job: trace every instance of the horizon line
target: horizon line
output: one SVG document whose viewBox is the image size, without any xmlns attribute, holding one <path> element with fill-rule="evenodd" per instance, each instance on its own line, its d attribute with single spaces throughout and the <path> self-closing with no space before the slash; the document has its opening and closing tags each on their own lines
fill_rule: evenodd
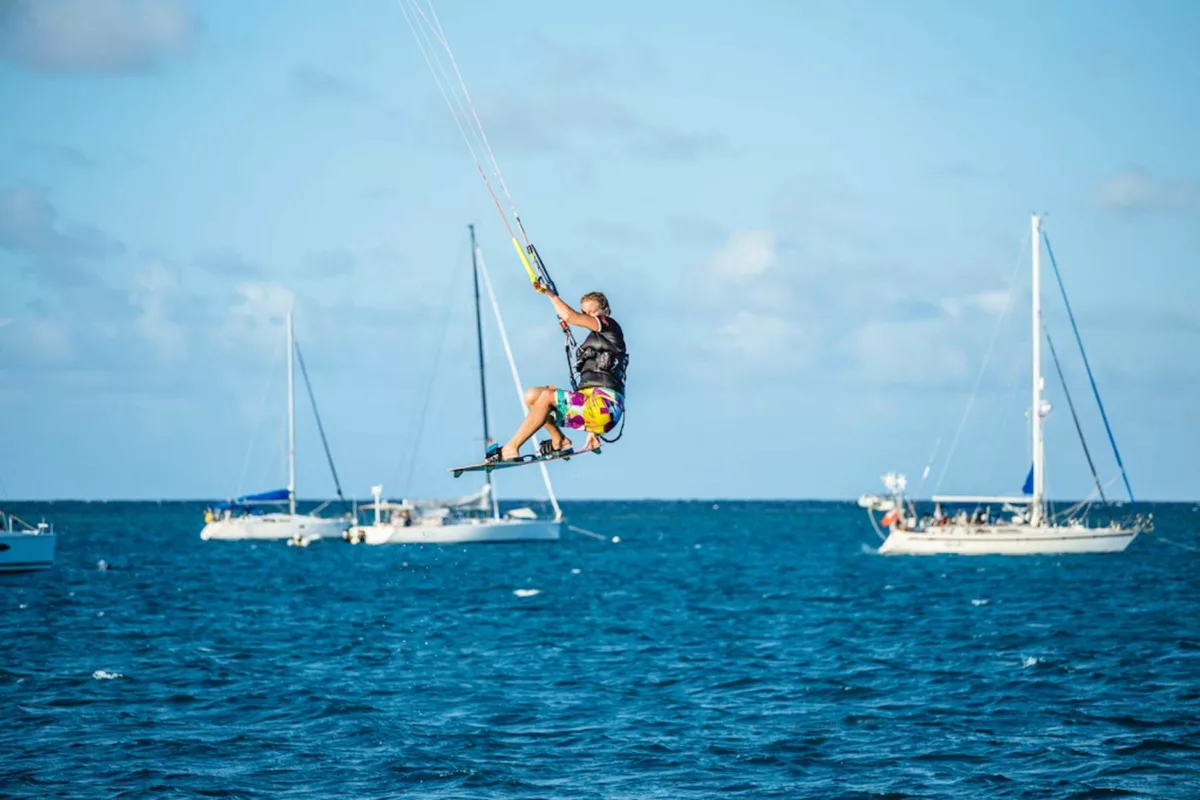
<svg viewBox="0 0 1200 800">
<path fill-rule="evenodd" d="M 858 498 L 822 497 L 673 497 L 666 496 L 618 497 L 559 497 L 559 502 L 696 502 L 705 503 L 738 502 L 857 503 Z M 0 504 L 31 503 L 199 503 L 228 502 L 231 498 L 62 498 L 48 498 L 0 499 Z M 1107 505 L 1134 505 L 1147 503 L 1164 504 L 1177 504 L 1200 503 L 1200 498 L 1184 499 L 1166 499 L 1144 498 L 1139 501 L 1118 500 L 1110 501 Z M 336 503 L 338 498 L 297 498 L 296 503 Z M 549 497 L 533 498 L 518 498 L 514 497 L 500 502 L 549 502 Z M 1049 498 L 1046 502 L 1054 504 L 1078 504 L 1086 501 L 1080 499 L 1067 499 Z M 906 499 L 918 502 L 934 502 L 932 497 L 910 497 Z M 363 502 L 374 502 L 373 498 L 363 497 Z M 1102 501 L 1095 500 L 1092 505 L 1106 505 Z M 360 498 L 347 498 L 345 502 L 355 502 Z M 967 505 L 956 503 L 949 503 L 953 505 Z"/>
</svg>

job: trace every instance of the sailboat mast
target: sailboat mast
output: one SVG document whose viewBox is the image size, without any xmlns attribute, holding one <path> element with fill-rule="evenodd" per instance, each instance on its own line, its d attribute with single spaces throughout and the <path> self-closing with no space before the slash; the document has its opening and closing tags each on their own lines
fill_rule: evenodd
<svg viewBox="0 0 1200 800">
<path fill-rule="evenodd" d="M 1040 525 L 1044 518 L 1044 455 L 1042 421 L 1042 393 L 1044 386 L 1041 365 L 1041 321 L 1042 317 L 1040 289 L 1040 245 L 1041 223 L 1038 215 L 1033 215 L 1031 220 L 1032 246 L 1032 317 L 1031 326 L 1032 360 L 1031 444 L 1033 465 L 1033 493 L 1031 511 L 1031 524 Z"/>
<path fill-rule="evenodd" d="M 287 343 L 288 432 L 288 453 L 289 475 L 288 487 L 289 499 L 289 513 L 294 515 L 296 510 L 295 495 L 295 420 L 294 397 L 294 347 L 292 310 L 288 310 L 286 321 Z"/>
<path fill-rule="evenodd" d="M 477 251 L 474 225 L 470 223 L 469 227 L 473 276 L 475 310 L 477 333 L 477 344 L 484 446 L 485 452 L 491 443 L 489 427 L 484 356 L 483 344 Z M 498 518 L 498 501 L 495 496 L 491 473 L 485 473 L 494 516 Z"/>
<path fill-rule="evenodd" d="M 521 409 L 525 408 L 523 385 L 519 375 L 496 298 L 487 266 L 480 253 L 479 265 L 481 269 L 485 287 L 495 316 L 502 345 L 503 345 Z M 562 510 L 557 500 L 545 463 L 538 463 L 550 501 L 555 513 L 554 521 L 560 521 L 563 515 Z M 538 440 L 536 431 L 532 439 L 536 446 Z"/>
</svg>

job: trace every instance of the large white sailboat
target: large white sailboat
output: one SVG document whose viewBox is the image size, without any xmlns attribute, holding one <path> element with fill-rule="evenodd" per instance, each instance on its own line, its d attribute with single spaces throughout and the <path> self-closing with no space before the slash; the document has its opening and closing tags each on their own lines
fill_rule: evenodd
<svg viewBox="0 0 1200 800">
<path fill-rule="evenodd" d="M 538 464 L 555 516 L 543 520 L 530 508 L 513 509 L 501 515 L 491 473 L 486 473 L 486 484 L 475 494 L 451 500 L 422 500 L 393 503 L 382 500 L 382 486 L 372 487 L 374 502 L 357 510 L 374 514 L 369 522 L 353 525 L 346 532 L 346 539 L 354 543 L 381 544 L 443 544 L 536 541 L 554 541 L 560 538 L 564 520 L 545 464 Z M 471 243 L 479 375 L 485 451 L 491 442 L 489 424 L 479 286 L 479 279 L 482 274 L 522 408 L 522 386 L 482 254 L 475 240 L 474 225 L 469 227 Z"/>
<path fill-rule="evenodd" d="M 288 488 L 240 496 L 210 506 L 205 513 L 205 525 L 200 535 L 203 540 L 294 540 L 300 542 L 323 538 L 340 538 L 350 523 L 348 519 L 319 516 L 318 510 L 304 515 L 296 512 L 295 469 L 295 422 L 294 359 L 296 348 L 294 338 L 292 313 L 289 309 L 286 320 L 287 351 L 288 427 Z M 270 511 L 285 505 L 287 510 Z"/>
<path fill-rule="evenodd" d="M 54 564 L 56 545 L 56 536 L 51 525 L 43 521 L 35 525 L 27 523 L 13 514 L 0 510 L 0 572 L 12 572 L 42 570 L 50 568 Z"/>
<path fill-rule="evenodd" d="M 1041 293 L 1041 247 L 1044 236 L 1039 216 L 1032 218 L 1032 388 L 1030 421 L 1032 465 L 1021 495 L 1006 496 L 970 496 L 934 495 L 933 515 L 919 516 L 915 504 L 905 496 L 906 482 L 904 476 L 891 473 L 883 477 L 886 495 L 863 495 L 858 505 L 882 514 L 882 527 L 888 531 L 885 537 L 871 515 L 871 523 L 884 539 L 877 552 L 884 554 L 923 554 L 1002 555 L 1123 552 L 1141 532 L 1151 529 L 1151 520 L 1137 516 L 1125 522 L 1109 518 L 1099 525 L 1089 525 L 1090 500 L 1074 505 L 1061 514 L 1054 514 L 1045 496 L 1045 460 L 1043 425 L 1052 408 L 1044 396 L 1041 343 L 1044 333 Z M 1126 489 L 1130 486 L 1101 403 L 1100 408 Z M 1092 465 L 1098 493 L 1103 497 L 1103 489 Z M 1082 439 L 1082 433 L 1068 392 L 1067 397 Z M 1047 338 L 1057 366 L 1052 341 Z"/>
<path fill-rule="evenodd" d="M 534 511 L 528 508 L 513 509 L 500 516 L 492 486 L 489 482 L 477 493 L 461 498 L 422 500 L 404 500 L 398 503 L 382 500 L 382 485 L 372 486 L 374 502 L 357 508 L 358 513 L 371 513 L 372 520 L 352 526 L 346 531 L 346 539 L 352 543 L 379 544 L 447 544 L 540 541 L 554 541 L 560 538 L 562 522 L 558 517 L 546 520 L 539 519 Z"/>
</svg>

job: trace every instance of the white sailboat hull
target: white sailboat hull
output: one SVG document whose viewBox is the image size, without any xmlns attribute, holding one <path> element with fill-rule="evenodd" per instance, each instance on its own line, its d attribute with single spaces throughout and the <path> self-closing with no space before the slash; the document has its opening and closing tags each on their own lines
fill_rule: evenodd
<svg viewBox="0 0 1200 800">
<path fill-rule="evenodd" d="M 278 540 L 299 537 L 307 539 L 322 538 L 340 539 L 348 524 L 346 520 L 326 518 L 308 515 L 281 513 L 247 515 L 215 520 L 205 525 L 200 535 L 203 540 Z"/>
<path fill-rule="evenodd" d="M 367 544 L 445 544 L 519 542 L 530 541 L 558 541 L 561 535 L 562 521 L 544 520 L 489 520 L 467 521 L 445 524 L 417 524 L 409 526 L 386 524 L 354 526 L 349 532 L 351 538 L 359 538 Z"/>
<path fill-rule="evenodd" d="M 0 572 L 16 572 L 48 569 L 53 565 L 56 546 L 56 534 L 47 532 L 37 533 L 9 532 L 0 530 Z"/>
<path fill-rule="evenodd" d="M 1037 527 L 1015 525 L 993 526 L 946 525 L 915 532 L 893 528 L 878 550 L 882 554 L 907 555 L 957 554 L 962 555 L 1012 555 L 1110 553 L 1123 552 L 1137 536 L 1137 530 L 1075 526 Z"/>
</svg>

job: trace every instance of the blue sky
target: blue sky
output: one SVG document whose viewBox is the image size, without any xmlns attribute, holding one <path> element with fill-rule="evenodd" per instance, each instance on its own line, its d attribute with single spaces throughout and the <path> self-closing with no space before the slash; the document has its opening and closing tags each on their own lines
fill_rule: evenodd
<svg viewBox="0 0 1200 800">
<path fill-rule="evenodd" d="M 604 452 L 552 468 L 562 497 L 857 497 L 889 469 L 916 477 L 937 450 L 927 491 L 1016 492 L 1028 466 L 1024 411 L 1028 403 L 1029 213 L 1042 211 L 1136 493 L 1155 499 L 1196 498 L 1200 253 L 1200 9 L 1187 2 L 990 2 L 691 3 L 685 16 L 661 4 L 438 4 L 437 9 L 520 210 L 565 296 L 605 290 L 632 349 L 626 438 Z M 467 224 L 476 223 L 526 383 L 563 383 L 561 342 L 549 304 L 531 290 L 396 2 L 183 3 L 122 0 L 0 2 L 0 426 L 2 494 L 20 498 L 210 498 L 284 484 L 283 311 L 290 306 L 344 486 L 360 498 L 378 481 L 391 496 L 472 490 L 444 470 L 477 457 L 480 446 Z M 1048 486 L 1055 496 L 1081 496 L 1091 482 L 1056 378 L 1049 364 Z M 1057 294 L 1046 286 L 1047 319 L 1105 481 L 1117 476 Z M 328 496 L 333 489 L 302 389 L 298 403 L 298 485 L 302 496 Z M 495 333 L 488 331 L 493 427 L 506 435 L 520 417 Z M 995 345 L 948 467 L 944 460 L 995 330 Z M 504 495 L 538 495 L 537 473 L 498 477 Z"/>
</svg>

